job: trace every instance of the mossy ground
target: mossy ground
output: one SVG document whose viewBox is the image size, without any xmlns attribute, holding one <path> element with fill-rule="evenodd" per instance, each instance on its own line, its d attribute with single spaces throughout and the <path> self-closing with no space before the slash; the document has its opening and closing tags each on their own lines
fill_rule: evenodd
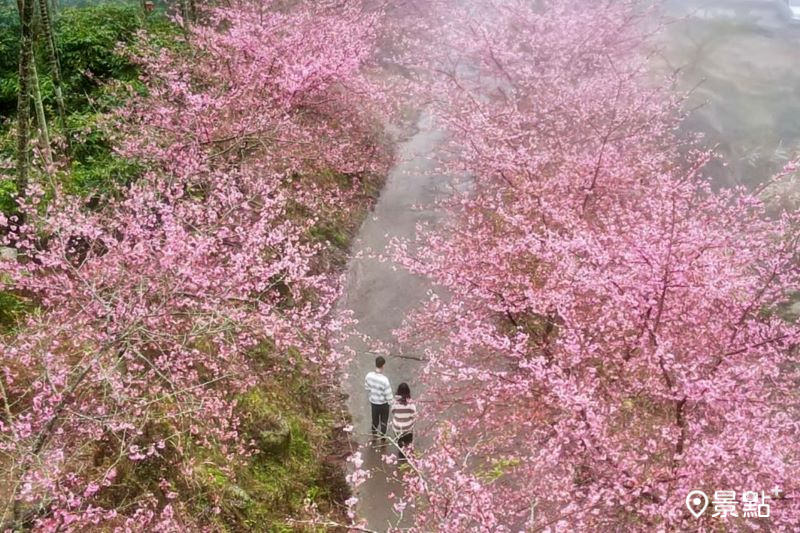
<svg viewBox="0 0 800 533">
<path fill-rule="evenodd" d="M 335 402 L 323 402 L 324 390 L 314 391 L 312 378 L 299 372 L 278 374 L 243 397 L 240 405 L 245 422 L 243 430 L 258 442 L 259 451 L 243 465 L 230 471 L 224 457 L 206 457 L 195 478 L 199 486 L 192 488 L 195 498 L 193 507 L 217 529 L 225 531 L 297 531 L 302 529 L 293 521 L 311 517 L 306 507 L 313 505 L 326 515 L 340 515 L 343 500 L 349 495 L 340 459 L 343 455 L 336 448 L 336 433 L 341 431 L 342 412 Z"/>
</svg>

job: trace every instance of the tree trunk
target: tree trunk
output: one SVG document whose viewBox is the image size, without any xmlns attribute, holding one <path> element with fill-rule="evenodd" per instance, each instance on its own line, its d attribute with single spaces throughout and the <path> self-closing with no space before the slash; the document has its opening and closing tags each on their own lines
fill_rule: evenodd
<svg viewBox="0 0 800 533">
<path fill-rule="evenodd" d="M 71 153 L 71 142 L 66 117 L 66 109 L 63 96 L 63 86 L 59 61 L 49 4 L 47 0 L 38 0 L 43 30 L 47 47 L 49 66 L 53 82 L 57 109 L 59 117 L 59 121 L 65 140 L 65 144 L 67 155 Z"/>
<path fill-rule="evenodd" d="M 188 5 L 187 0 L 180 0 L 180 5 L 183 28 L 187 31 L 190 26 L 191 18 Z"/>
<path fill-rule="evenodd" d="M 18 0 L 18 7 L 20 15 L 21 36 L 20 41 L 19 68 L 19 88 L 17 112 L 18 116 L 17 147 L 17 172 L 16 183 L 18 195 L 25 196 L 30 172 L 30 104 L 31 82 L 31 66 L 33 62 L 32 29 L 34 0 Z"/>
<path fill-rule="evenodd" d="M 45 164 L 46 172 L 50 174 L 53 162 L 50 140 L 42 99 L 37 71 L 35 61 L 31 63 L 31 77 L 32 93 L 36 115 L 36 120 L 38 128 L 40 148 Z"/>
</svg>

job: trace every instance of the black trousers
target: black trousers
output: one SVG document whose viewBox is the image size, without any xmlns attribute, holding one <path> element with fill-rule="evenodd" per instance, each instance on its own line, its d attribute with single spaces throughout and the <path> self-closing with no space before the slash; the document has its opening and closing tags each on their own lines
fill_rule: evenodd
<svg viewBox="0 0 800 533">
<path fill-rule="evenodd" d="M 380 434 L 381 436 L 385 436 L 387 432 L 390 409 L 390 405 L 388 403 L 382 404 L 371 404 L 372 425 L 371 425 L 373 434 Z"/>
</svg>

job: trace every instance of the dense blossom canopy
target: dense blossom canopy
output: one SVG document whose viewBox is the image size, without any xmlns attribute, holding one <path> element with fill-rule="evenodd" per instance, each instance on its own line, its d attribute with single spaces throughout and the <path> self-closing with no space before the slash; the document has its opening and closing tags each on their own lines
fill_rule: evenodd
<svg viewBox="0 0 800 533">
<path fill-rule="evenodd" d="M 256 348 L 305 359 L 325 373 L 336 372 L 340 356 L 329 349 L 331 337 L 339 334 L 344 322 L 331 316 L 339 281 L 319 259 L 326 244 L 310 237 L 319 213 L 351 208 L 350 192 L 330 186 L 334 176 L 353 182 L 382 166 L 370 115 L 377 101 L 360 71 L 372 49 L 378 19 L 348 2 L 296 2 L 289 8 L 279 2 L 255 2 L 204 12 L 205 25 L 196 25 L 178 51 L 154 48 L 143 34 L 137 54 L 149 93 L 134 100 L 117 118 L 120 154 L 141 164 L 144 176 L 94 209 L 66 195 L 47 196 L 34 184 L 22 204 L 24 223 L 17 217 L 2 220 L 7 242 L 18 248 L 20 260 L 0 263 L 6 286 L 39 302 L 40 308 L 13 338 L 5 339 L 0 356 L 0 459 L 13 475 L 2 520 L 33 521 L 35 529 L 56 531 L 100 524 L 136 530 L 171 530 L 202 527 L 175 494 L 175 483 L 191 486 L 193 449 L 219 449 L 226 461 L 235 462 L 253 453 L 253 447 L 241 430 L 235 408 L 239 395 L 255 385 L 269 368 L 253 353 Z M 162 480 L 135 493 L 130 471 L 159 473 Z"/>
<path fill-rule="evenodd" d="M 644 13 L 630 2 L 508 1 L 478 2 L 458 21 L 446 14 L 431 25 L 444 28 L 429 55 L 436 76 L 431 85 L 440 126 L 450 132 L 456 157 L 444 163 L 454 172 L 469 173 L 472 185 L 446 202 L 447 220 L 441 227 L 422 228 L 418 243 L 396 242 L 396 256 L 413 272 L 428 276 L 446 291 L 430 300 L 402 332 L 404 341 L 424 348 L 430 360 L 430 418 L 438 421 L 434 444 L 418 457 L 408 478 L 415 503 L 416 528 L 421 531 L 635 531 L 761 527 L 790 532 L 800 520 L 800 463 L 796 352 L 800 329 L 785 313 L 798 284 L 798 220 L 796 214 L 770 211 L 751 190 L 714 191 L 702 170 L 710 155 L 693 149 L 676 135 L 681 103 L 668 80 L 654 82 L 648 71 Z M 771 519 L 712 518 L 713 508 L 699 520 L 690 515 L 684 499 L 695 488 L 712 496 L 716 490 L 763 491 L 771 497 Z"/>
<path fill-rule="evenodd" d="M 789 532 L 800 522 L 797 346 L 800 330 L 788 311 L 798 285 L 798 215 L 764 204 L 756 190 L 716 190 L 704 176 L 704 166 L 713 156 L 678 136 L 682 101 L 669 80 L 654 80 L 648 66 L 647 13 L 632 0 L 588 3 L 559 0 L 482 0 L 425 5 L 417 47 L 412 50 L 437 127 L 449 132 L 451 155 L 443 169 L 470 180 L 444 203 L 445 222 L 421 229 L 416 242 L 394 242 L 394 256 L 410 271 L 431 278 L 441 290 L 420 308 L 399 335 L 426 354 L 431 385 L 424 411 L 433 424 L 432 444 L 404 470 L 408 493 L 395 509 L 411 508 L 418 531 L 617 531 L 758 528 Z M 36 302 L 36 309 L 0 349 L 0 466 L 12 476 L 0 492 L 8 503 L 0 521 L 50 532 L 91 528 L 158 531 L 197 530 L 208 526 L 176 492 L 192 486 L 196 449 L 217 450 L 229 466 L 256 452 L 237 415 L 237 402 L 271 369 L 264 357 L 303 358 L 323 374 L 336 374 L 343 356 L 329 348 L 348 322 L 331 314 L 340 286 L 324 263 L 325 244 L 312 236 L 320 213 L 350 209 L 351 194 L 329 184 L 385 170 L 373 122 L 394 96 L 362 73 L 382 30 L 378 17 L 355 0 L 293 1 L 263 0 L 207 10 L 177 50 L 155 48 L 144 35 L 135 51 L 148 89 L 115 117 L 119 154 L 140 164 L 143 176 L 111 197 L 85 206 L 53 185 L 32 185 L 20 203 L 21 216 L 0 219 L 6 245 L 15 247 L 19 260 L 0 262 L 5 288 Z M 763 491 L 771 497 L 771 519 L 692 517 L 683 502 L 691 490 Z M 362 459 L 355 455 L 350 481 L 363 480 Z M 132 487 L 132 471 L 147 481 Z M 789 164 L 777 180 L 797 169 Z"/>
</svg>

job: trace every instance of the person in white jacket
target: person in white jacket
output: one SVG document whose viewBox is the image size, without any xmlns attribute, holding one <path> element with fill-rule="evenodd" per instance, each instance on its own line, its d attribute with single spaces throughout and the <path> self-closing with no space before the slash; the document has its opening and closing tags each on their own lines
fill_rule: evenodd
<svg viewBox="0 0 800 533">
<path fill-rule="evenodd" d="M 371 408 L 371 427 L 373 436 L 384 438 L 387 432 L 390 408 L 393 397 L 391 386 L 388 378 L 384 375 L 383 370 L 386 362 L 383 356 L 378 356 L 375 361 L 375 370 L 368 373 L 365 379 L 365 388 L 368 393 L 368 398 Z"/>
</svg>

